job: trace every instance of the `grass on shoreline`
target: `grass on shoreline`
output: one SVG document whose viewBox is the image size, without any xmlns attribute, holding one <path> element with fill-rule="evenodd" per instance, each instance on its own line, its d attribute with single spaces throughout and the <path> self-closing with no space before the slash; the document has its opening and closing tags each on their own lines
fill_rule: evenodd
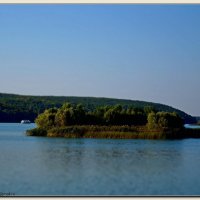
<svg viewBox="0 0 200 200">
<path fill-rule="evenodd" d="M 35 128 L 27 131 L 26 134 L 29 136 L 37 136 L 54 137 L 75 138 L 99 138 L 120 139 L 176 139 L 187 138 L 191 136 L 199 137 L 200 135 L 200 130 L 192 134 L 191 133 L 190 131 L 185 131 L 185 129 L 179 130 L 181 129 L 175 129 L 171 130 L 167 129 L 154 130 L 150 130 L 145 126 L 70 126 L 66 127 L 54 128 L 47 130 L 40 128 Z M 199 132 L 199 136 L 198 135 Z"/>
</svg>

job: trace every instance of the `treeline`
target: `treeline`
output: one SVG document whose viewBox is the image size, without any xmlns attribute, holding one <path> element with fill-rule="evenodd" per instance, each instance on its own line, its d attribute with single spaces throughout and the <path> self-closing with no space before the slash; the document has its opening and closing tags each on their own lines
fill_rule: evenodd
<svg viewBox="0 0 200 200">
<path fill-rule="evenodd" d="M 98 125 L 102 126 L 104 125 L 109 126 L 113 126 L 117 125 L 120 126 L 124 125 L 133 126 L 141 126 L 148 125 L 149 129 L 174 128 L 181 128 L 183 125 L 183 121 L 177 113 L 159 112 L 153 107 L 148 106 L 143 109 L 139 108 L 129 107 L 124 108 L 122 105 L 108 106 L 97 107 L 94 111 L 86 111 L 84 107 L 80 104 L 76 105 L 73 105 L 69 103 L 65 103 L 61 108 L 53 108 L 45 110 L 42 114 L 38 115 L 35 121 L 38 127 L 46 129 L 46 130 L 51 129 L 54 127 L 63 127 L 77 125 Z"/>
<path fill-rule="evenodd" d="M 171 112 L 175 112 L 184 119 L 184 123 L 195 123 L 196 119 L 189 115 L 184 112 L 166 105 L 150 102 L 130 100 L 119 99 L 107 98 L 85 97 L 73 97 L 67 96 L 69 97 L 61 96 L 39 96 L 19 95 L 0 93 L 0 122 L 19 122 L 24 119 L 27 119 L 33 122 L 39 114 L 44 112 L 47 109 L 55 107 L 59 108 L 66 102 L 68 102 L 75 106 L 80 103 L 84 106 L 84 109 L 88 112 L 94 112 L 98 107 L 113 106 L 119 104 L 124 108 L 128 109 L 130 107 L 137 108 L 142 110 L 146 107 L 154 107 L 158 111 Z"/>
<path fill-rule="evenodd" d="M 4 104 L 0 103 L 0 122 L 19 122 L 23 119 L 28 119 L 33 122 L 38 115 L 38 113 L 31 109 L 25 109 L 20 107 L 20 105 L 14 104 L 12 105 L 8 104 Z"/>
</svg>

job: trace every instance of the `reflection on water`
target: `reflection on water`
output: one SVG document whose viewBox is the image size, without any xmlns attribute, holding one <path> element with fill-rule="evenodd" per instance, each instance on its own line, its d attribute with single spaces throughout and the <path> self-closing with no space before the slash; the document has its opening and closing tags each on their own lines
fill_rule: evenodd
<svg viewBox="0 0 200 200">
<path fill-rule="evenodd" d="M 199 168 L 200 164 L 199 152 L 200 148 L 200 140 L 191 139 L 181 140 L 143 140 L 81 139 L 48 138 L 38 137 L 27 137 L 24 133 L 26 129 L 34 126 L 33 124 L 24 126 L 20 124 L 0 124 L 0 149 L 2 153 L 0 155 L 0 187 L 2 192 L 12 192 L 18 195 L 199 195 L 200 182 L 199 178 L 200 174 Z"/>
<path fill-rule="evenodd" d="M 190 129 L 200 129 L 200 125 L 189 124 L 185 124 L 184 127 Z"/>
</svg>

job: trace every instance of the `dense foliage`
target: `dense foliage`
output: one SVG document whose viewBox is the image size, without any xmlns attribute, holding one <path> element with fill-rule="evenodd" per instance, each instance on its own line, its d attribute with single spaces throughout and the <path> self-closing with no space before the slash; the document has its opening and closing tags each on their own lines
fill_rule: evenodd
<svg viewBox="0 0 200 200">
<path fill-rule="evenodd" d="M 162 112 L 158 112 L 152 107 L 146 107 L 142 109 L 130 107 L 124 108 L 120 105 L 110 106 L 104 106 L 96 108 L 94 111 L 86 111 L 84 107 L 80 104 L 76 105 L 73 105 L 69 103 L 65 103 L 60 109 L 55 108 L 51 108 L 44 111 L 43 113 L 39 114 L 35 121 L 38 127 L 41 128 L 50 129 L 54 127 L 63 127 L 77 125 L 99 125 L 114 126 L 116 125 L 121 126 L 125 125 L 132 126 L 130 125 L 139 126 L 146 125 L 148 121 L 148 128 L 151 129 L 174 128 L 179 128 L 183 126 L 183 120 L 179 117 L 177 113 Z"/>
<path fill-rule="evenodd" d="M 179 128 L 183 126 L 183 121 L 175 112 L 171 113 L 167 112 L 159 112 L 155 113 L 153 112 L 148 115 L 148 126 L 150 129 L 167 128 Z"/>
<path fill-rule="evenodd" d="M 134 108 L 130 106 L 125 108 L 118 104 L 114 106 L 103 106 L 99 107 L 92 111 L 87 111 L 81 104 L 73 105 L 69 103 L 65 103 L 62 107 L 58 108 L 54 108 L 46 109 L 43 113 L 39 114 L 35 121 L 37 125 L 37 128 L 27 131 L 27 135 L 32 136 L 62 137 L 69 138 L 116 138 L 120 139 L 124 138 L 135 139 L 139 138 L 144 139 L 166 139 L 183 138 L 182 130 L 183 132 L 183 121 L 177 113 L 162 112 L 158 112 L 152 107 L 145 107 L 144 109 L 138 108 Z"/>
<path fill-rule="evenodd" d="M 81 104 L 75 105 L 73 105 L 69 103 L 65 103 L 61 108 L 57 109 L 58 108 L 53 108 L 45 110 L 44 113 L 40 114 L 36 119 L 35 121 L 38 127 L 42 127 L 48 129 L 54 127 L 62 127 L 74 125 L 145 125 L 147 121 L 147 116 L 144 110 L 140 109 L 135 109 L 131 107 L 126 108 L 122 108 L 122 106 L 121 105 L 109 106 L 105 106 L 96 108 L 94 111 L 86 111 L 82 105 Z"/>
<path fill-rule="evenodd" d="M 36 96 L 20 95 L 8 94 L 0 93 L 0 122 L 19 122 L 23 119 L 27 119 L 33 122 L 39 114 L 44 112 L 47 109 L 55 107 L 60 108 L 65 102 L 69 102 L 73 105 L 82 104 L 87 112 L 94 112 L 98 107 L 111 106 L 118 104 L 120 104 L 124 110 L 124 108 L 131 107 L 143 110 L 146 109 L 148 110 L 148 107 L 152 108 L 152 107 L 158 111 L 173 112 L 177 113 L 184 119 L 185 123 L 196 123 L 195 118 L 181 111 L 166 105 L 148 102 L 118 99 L 106 98 L 84 97 L 79 97 L 45 96 Z M 107 114 L 107 120 L 112 120 L 112 116 L 115 115 L 115 111 L 109 111 Z M 90 121 L 98 119 L 91 115 L 87 115 L 87 117 L 90 117 Z M 99 116 L 100 116 L 99 120 L 101 120 L 101 110 L 97 110 Z M 139 116 L 144 120 L 143 119 L 143 115 Z M 117 123 L 113 121 L 112 123 Z M 59 114 L 62 115 L 62 113 Z"/>
</svg>

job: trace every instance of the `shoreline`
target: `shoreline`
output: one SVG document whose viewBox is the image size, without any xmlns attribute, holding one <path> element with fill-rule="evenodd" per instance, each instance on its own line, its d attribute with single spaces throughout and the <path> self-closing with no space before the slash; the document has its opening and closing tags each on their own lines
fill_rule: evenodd
<svg viewBox="0 0 200 200">
<path fill-rule="evenodd" d="M 29 136 L 53 137 L 74 138 L 95 138 L 116 139 L 175 139 L 196 138 L 200 138 L 200 129 L 188 129 L 184 128 L 178 129 L 179 128 L 169 129 L 160 129 L 150 130 L 145 126 L 83 126 L 79 126 L 75 125 L 77 126 L 70 126 L 57 128 L 53 128 L 48 130 L 41 128 L 37 128 L 31 129 L 26 131 L 26 135 Z"/>
</svg>

